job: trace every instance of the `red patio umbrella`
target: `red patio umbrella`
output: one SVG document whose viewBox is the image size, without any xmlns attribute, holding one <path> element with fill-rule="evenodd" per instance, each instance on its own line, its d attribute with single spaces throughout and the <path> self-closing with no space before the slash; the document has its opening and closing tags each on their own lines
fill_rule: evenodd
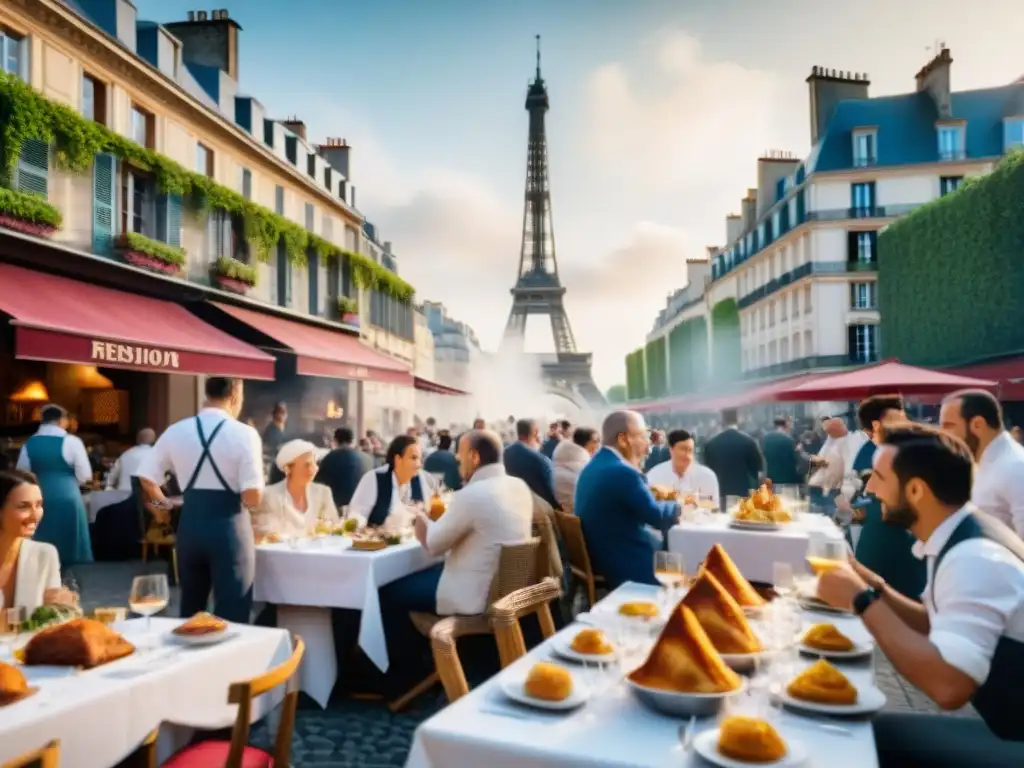
<svg viewBox="0 0 1024 768">
<path fill-rule="evenodd" d="M 956 375 L 936 370 L 905 365 L 893 359 L 876 364 L 862 367 L 854 370 L 823 377 L 788 389 L 776 391 L 773 396 L 775 400 L 808 402 L 821 401 L 853 401 L 880 394 L 926 395 L 944 394 L 960 389 L 973 388 L 994 389 L 998 382 Z"/>
</svg>

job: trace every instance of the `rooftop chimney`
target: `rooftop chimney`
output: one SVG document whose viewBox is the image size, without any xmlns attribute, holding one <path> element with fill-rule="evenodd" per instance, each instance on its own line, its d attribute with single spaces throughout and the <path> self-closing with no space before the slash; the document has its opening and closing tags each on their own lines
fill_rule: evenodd
<svg viewBox="0 0 1024 768">
<path fill-rule="evenodd" d="M 748 189 L 746 197 L 741 202 L 743 231 L 746 232 L 753 228 L 757 220 L 757 199 L 758 195 L 756 189 Z"/>
<path fill-rule="evenodd" d="M 162 25 L 183 43 L 183 60 L 187 63 L 217 68 L 221 70 L 237 82 L 239 78 L 238 60 L 238 40 L 241 29 L 240 25 L 230 18 L 227 9 L 216 9 L 209 14 L 205 11 L 188 11 L 186 21 L 169 23 Z"/>
<path fill-rule="evenodd" d="M 343 175 L 346 179 L 350 179 L 350 154 L 351 148 L 344 138 L 336 138 L 332 137 L 327 139 L 325 143 L 318 146 L 317 151 L 332 167 Z"/>
<path fill-rule="evenodd" d="M 743 220 L 741 216 L 737 214 L 731 214 L 726 217 L 726 245 L 732 245 L 743 233 Z"/>
<path fill-rule="evenodd" d="M 867 73 L 855 73 L 840 71 L 814 66 L 811 74 L 806 81 L 809 85 L 810 101 L 811 139 L 812 145 L 816 144 L 826 129 L 840 101 L 864 99 L 868 98 L 870 82 Z"/>
<path fill-rule="evenodd" d="M 306 124 L 296 116 L 292 116 L 282 122 L 282 125 L 297 135 L 304 141 L 306 140 Z"/>
<path fill-rule="evenodd" d="M 950 50 L 940 43 L 940 49 L 938 54 L 917 73 L 916 78 L 917 92 L 927 92 L 935 103 L 940 119 L 949 119 L 951 115 L 950 95 L 951 85 L 951 68 L 952 60 Z"/>
</svg>

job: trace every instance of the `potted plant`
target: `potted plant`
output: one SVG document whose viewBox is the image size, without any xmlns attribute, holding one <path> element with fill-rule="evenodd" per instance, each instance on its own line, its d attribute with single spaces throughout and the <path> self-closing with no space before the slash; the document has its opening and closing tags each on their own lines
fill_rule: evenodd
<svg viewBox="0 0 1024 768">
<path fill-rule="evenodd" d="M 337 301 L 338 314 L 344 323 L 355 326 L 359 326 L 360 322 L 358 303 L 355 299 L 347 296 L 340 296 Z"/>
<path fill-rule="evenodd" d="M 221 256 L 213 266 L 213 280 L 221 288 L 239 294 L 246 294 L 256 283 L 256 269 L 252 266 L 226 256 Z"/>
<path fill-rule="evenodd" d="M 187 255 L 183 249 L 169 244 L 154 240 L 135 232 L 124 232 L 119 235 L 115 242 L 115 247 L 122 259 L 130 264 L 152 271 L 170 275 L 179 275 L 186 263 Z"/>
<path fill-rule="evenodd" d="M 40 196 L 6 188 L 0 187 L 0 227 L 30 235 L 42 237 L 49 237 L 61 227 L 62 217 L 60 211 Z"/>
</svg>

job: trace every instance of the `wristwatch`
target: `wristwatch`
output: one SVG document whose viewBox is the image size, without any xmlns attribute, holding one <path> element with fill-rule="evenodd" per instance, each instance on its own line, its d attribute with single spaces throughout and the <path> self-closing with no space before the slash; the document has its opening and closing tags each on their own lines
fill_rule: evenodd
<svg viewBox="0 0 1024 768">
<path fill-rule="evenodd" d="M 882 597 L 882 593 L 879 589 L 869 587 L 855 596 L 852 602 L 853 611 L 858 616 L 862 616 L 871 605 Z"/>
</svg>

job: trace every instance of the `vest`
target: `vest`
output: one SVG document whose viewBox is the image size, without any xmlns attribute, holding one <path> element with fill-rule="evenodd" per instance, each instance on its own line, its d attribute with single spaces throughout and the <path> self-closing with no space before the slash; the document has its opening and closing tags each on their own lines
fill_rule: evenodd
<svg viewBox="0 0 1024 768">
<path fill-rule="evenodd" d="M 393 471 L 389 468 L 386 472 L 376 472 L 377 492 L 376 502 L 367 521 L 367 525 L 378 526 L 383 524 L 390 512 L 392 497 L 394 489 L 393 479 Z M 415 474 L 411 482 L 412 500 L 421 503 L 425 502 L 419 474 Z"/>
<path fill-rule="evenodd" d="M 1020 694 L 1024 687 L 1024 642 L 1003 635 L 999 640 L 992 658 L 990 671 L 987 678 L 977 689 L 971 701 L 974 707 L 994 735 L 1006 741 L 1024 742 L 1024 721 L 1019 710 Z M 934 585 L 939 567 L 945 555 L 957 545 L 970 539 L 985 538 L 999 544 L 1024 563 L 1024 543 L 1007 527 L 984 512 L 975 509 L 955 529 L 935 560 L 931 588 L 932 605 L 935 606 Z"/>
</svg>

